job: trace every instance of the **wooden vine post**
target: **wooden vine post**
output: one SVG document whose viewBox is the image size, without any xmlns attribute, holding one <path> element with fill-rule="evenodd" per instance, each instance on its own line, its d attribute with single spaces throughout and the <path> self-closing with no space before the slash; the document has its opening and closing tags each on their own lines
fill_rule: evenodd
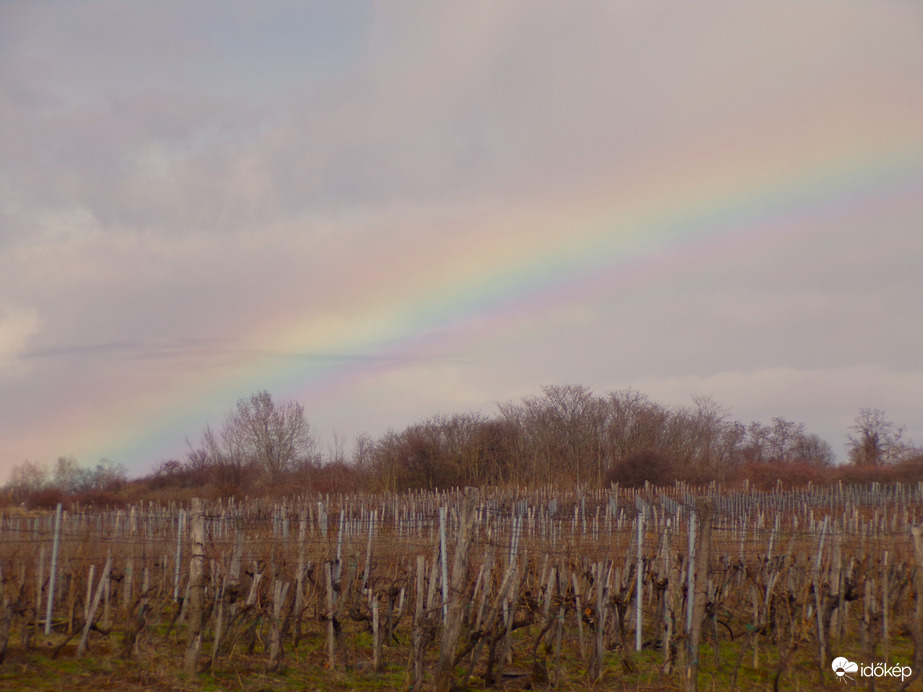
<svg viewBox="0 0 923 692">
<path fill-rule="evenodd" d="M 201 500 L 197 498 L 192 500 L 191 521 L 191 554 L 189 584 L 188 635 L 185 657 L 185 670 L 188 675 L 196 675 L 198 671 L 198 660 L 202 644 L 202 636 L 204 607 L 205 529 L 205 518 Z"/>
<path fill-rule="evenodd" d="M 86 619 L 77 650 L 77 656 L 81 658 L 86 652 L 88 636 L 93 624 L 106 583 L 108 583 L 112 560 L 111 551 L 108 556 L 93 599 L 89 606 Z M 91 567 L 88 591 L 91 588 L 93 571 Z"/>
<path fill-rule="evenodd" d="M 912 668 L 913 672 L 910 678 L 906 681 L 908 685 L 918 680 L 923 672 L 923 526 L 912 526 L 911 531 L 914 547 L 914 553 L 916 568 L 914 572 L 915 610 L 915 616 L 913 621 L 912 632 L 915 641 L 914 652 L 914 658 Z"/>
<path fill-rule="evenodd" d="M 44 633 L 46 636 L 50 634 L 52 627 L 52 619 L 57 569 L 57 565 L 61 528 L 62 504 L 58 502 L 56 510 L 53 544 L 50 573 L 45 623 Z"/>
<path fill-rule="evenodd" d="M 333 572 L 330 561 L 326 561 L 324 565 L 325 580 L 326 586 L 326 610 L 327 632 L 327 666 L 330 670 L 334 670 L 336 659 L 335 653 L 336 647 L 336 625 L 335 621 L 336 613 L 336 597 L 335 599 Z"/>
<path fill-rule="evenodd" d="M 712 519 L 714 508 L 712 498 L 704 498 L 698 502 L 696 511 L 700 525 L 700 529 L 697 541 L 695 560 L 695 577 L 691 626 L 689 634 L 688 652 L 684 683 L 684 687 L 687 692 L 696 692 L 699 661 L 699 647 L 701 639 L 701 633 L 705 612 L 712 523 Z"/>
<path fill-rule="evenodd" d="M 453 564 L 443 639 L 435 673 L 434 688 L 435 692 L 447 692 L 451 688 L 452 674 L 455 664 L 455 654 L 463 623 L 465 603 L 462 597 L 467 578 L 469 559 L 469 550 L 474 531 L 475 517 L 475 506 L 477 491 L 472 488 L 468 488 L 461 506 L 457 541 Z"/>
</svg>

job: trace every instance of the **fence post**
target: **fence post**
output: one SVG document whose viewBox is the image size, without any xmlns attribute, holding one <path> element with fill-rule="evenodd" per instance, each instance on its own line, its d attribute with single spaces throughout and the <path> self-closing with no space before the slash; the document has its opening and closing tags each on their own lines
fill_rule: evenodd
<svg viewBox="0 0 923 692">
<path fill-rule="evenodd" d="M 913 636 L 915 640 L 914 657 L 911 676 L 906 682 L 906 686 L 918 680 L 923 672 L 923 526 L 912 526 L 911 531 L 914 547 L 914 554 L 916 566 L 914 574 L 915 605 L 916 609 L 912 627 Z"/>
<path fill-rule="evenodd" d="M 644 516 L 643 512 L 639 512 L 637 519 L 637 551 L 636 574 L 636 596 L 635 609 L 636 613 L 635 630 L 635 651 L 641 651 L 642 647 L 642 630 L 643 620 L 642 597 L 643 575 L 642 571 L 643 563 L 643 530 Z"/>
<path fill-rule="evenodd" d="M 413 672 L 413 680 L 412 689 L 417 689 L 422 685 L 423 675 L 423 631 L 426 618 L 425 579 L 425 556 L 418 554 L 417 559 L 415 612 L 414 613 L 412 636 L 413 650 L 411 661 Z"/>
<path fill-rule="evenodd" d="M 326 587 L 327 648 L 328 668 L 333 671 L 335 665 L 335 599 L 333 581 L 333 577 L 330 560 L 324 563 Z"/>
<path fill-rule="evenodd" d="M 49 635 L 51 631 L 54 595 L 56 578 L 57 562 L 60 539 L 62 504 L 58 502 L 56 512 L 50 572 L 50 579 L 48 593 L 44 634 Z"/>
<path fill-rule="evenodd" d="M 694 511 L 690 513 L 688 531 L 688 547 L 686 565 L 687 579 L 685 631 L 688 637 L 692 627 L 693 609 L 693 601 L 692 596 L 694 589 L 695 580 L 694 576 L 696 528 L 696 513 Z"/>
<path fill-rule="evenodd" d="M 174 584 L 173 601 L 177 603 L 179 596 L 179 585 L 181 572 L 182 539 L 185 521 L 185 511 L 181 508 L 178 513 L 177 526 L 177 539 L 175 559 Z"/>
<path fill-rule="evenodd" d="M 583 611 L 581 605 L 581 600 L 578 576 L 576 572 L 572 572 L 571 577 L 575 600 L 576 612 L 576 617 L 578 629 L 578 637 L 581 660 L 585 660 L 585 649 L 583 623 Z"/>
<path fill-rule="evenodd" d="M 441 578 L 442 602 L 442 615 L 443 625 L 446 621 L 448 612 L 448 586 L 447 563 L 447 555 L 445 525 L 446 517 L 446 508 L 444 505 L 439 508 L 439 544 L 440 556 Z"/>
<path fill-rule="evenodd" d="M 361 590 L 364 591 L 367 585 L 369 579 L 371 568 L 373 549 L 373 544 L 375 529 L 377 518 L 377 510 L 372 510 L 369 515 L 368 532 L 368 538 L 366 554 L 365 567 L 362 579 Z"/>
<path fill-rule="evenodd" d="M 706 603 L 706 593 L 710 550 L 711 528 L 714 505 L 711 498 L 707 497 L 698 502 L 697 513 L 700 517 L 701 528 L 697 543 L 695 566 L 695 586 L 693 596 L 692 620 L 689 638 L 689 654 L 686 671 L 685 687 L 688 692 L 696 692 L 697 686 L 699 647 Z"/>
<path fill-rule="evenodd" d="M 282 664 L 284 654 L 282 624 L 282 616 L 283 608 L 291 583 L 287 581 L 283 582 L 276 578 L 273 585 L 272 619 L 270 629 L 270 650 L 267 668 L 271 673 L 279 670 Z"/>
<path fill-rule="evenodd" d="M 820 572 L 825 539 L 829 523 L 829 516 L 825 515 L 823 524 L 821 526 L 821 533 L 818 546 L 817 557 L 813 569 L 813 575 L 815 610 L 815 615 L 817 631 L 819 669 L 823 670 L 827 664 L 826 647 L 826 634 L 823 621 L 823 612 L 824 604 L 821 595 Z"/>
<path fill-rule="evenodd" d="M 204 599 L 205 534 L 205 519 L 201 500 L 197 498 L 192 500 L 191 547 L 192 555 L 190 565 L 189 590 L 189 617 L 187 647 L 185 655 L 185 669 L 188 675 L 195 675 L 198 671 L 198 659 L 202 643 L 202 634 Z"/>
<path fill-rule="evenodd" d="M 446 692 L 451 688 L 452 674 L 455 663 L 455 651 L 463 624 L 465 603 L 462 597 L 467 576 L 469 560 L 469 550 L 474 531 L 476 490 L 469 488 L 462 503 L 459 520 L 459 528 L 451 578 L 451 587 L 442 644 L 435 674 L 434 689 L 438 692 Z M 444 518 L 444 506 L 442 515 Z"/>
<path fill-rule="evenodd" d="M 112 559 L 110 551 L 102 573 L 100 579 L 95 595 L 89 607 L 88 614 L 77 649 L 77 656 L 80 657 L 85 653 L 87 644 L 87 639 L 95 617 L 104 589 L 104 585 L 108 582 Z M 92 570 L 91 568 L 90 579 L 88 590 L 92 585 Z"/>
<path fill-rule="evenodd" d="M 379 603 L 378 594 L 371 594 L 372 621 L 373 641 L 373 671 L 377 673 L 381 671 L 381 641 Z"/>
</svg>

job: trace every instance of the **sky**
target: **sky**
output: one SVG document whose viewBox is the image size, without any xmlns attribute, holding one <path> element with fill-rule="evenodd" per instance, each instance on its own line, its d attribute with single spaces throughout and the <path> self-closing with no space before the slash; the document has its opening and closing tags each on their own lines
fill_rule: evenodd
<svg viewBox="0 0 923 692">
<path fill-rule="evenodd" d="M 842 459 L 847 429 L 861 407 L 879 408 L 923 443 L 923 3 L 907 1 L 723 2 L 374 2 L 6 0 L 0 4 L 0 480 L 25 459 L 47 465 L 66 454 L 89 466 L 106 457 L 137 475 L 184 453 L 242 397 L 265 388 L 278 399 L 300 401 L 321 444 L 405 427 L 437 413 L 497 413 L 497 404 L 540 393 L 543 384 L 584 384 L 599 394 L 631 387 L 666 405 L 692 405 L 692 396 L 710 396 L 739 421 L 793 419 L 830 442 Z"/>
</svg>

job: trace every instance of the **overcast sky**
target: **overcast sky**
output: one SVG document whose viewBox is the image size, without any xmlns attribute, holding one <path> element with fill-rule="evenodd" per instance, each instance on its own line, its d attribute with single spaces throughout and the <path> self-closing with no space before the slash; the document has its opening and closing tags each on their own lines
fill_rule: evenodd
<svg viewBox="0 0 923 692">
<path fill-rule="evenodd" d="M 24 458 L 47 464 L 66 454 L 92 465 L 105 456 L 139 474 L 183 451 L 243 396 L 261 389 L 302 402 L 320 441 L 403 427 L 437 412 L 496 411 L 496 404 L 539 392 L 542 384 L 585 384 L 598 393 L 631 386 L 668 405 L 688 405 L 693 395 L 711 396 L 743 422 L 783 416 L 822 436 L 842 455 L 847 428 L 860 407 L 879 407 L 923 443 L 923 2 L 512 2 L 410 3 L 253 1 L 248 2 L 7 1 L 0 4 L 0 479 Z"/>
</svg>

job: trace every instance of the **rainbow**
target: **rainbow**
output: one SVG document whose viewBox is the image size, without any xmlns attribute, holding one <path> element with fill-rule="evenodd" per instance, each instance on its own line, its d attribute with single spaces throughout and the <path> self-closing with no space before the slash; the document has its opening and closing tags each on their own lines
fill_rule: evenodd
<svg viewBox="0 0 923 692">
<path fill-rule="evenodd" d="M 549 307 L 601 295 L 695 263 L 725 261 L 807 231 L 820 219 L 846 218 L 883 205 L 908 204 L 923 197 L 923 141 L 913 129 L 909 136 L 896 136 L 864 146 L 850 145 L 838 152 L 816 147 L 797 157 L 768 151 L 756 161 L 725 160 L 721 166 L 678 165 L 671 173 L 639 174 L 637 184 L 589 191 L 582 200 L 545 215 L 542 222 L 496 221 L 459 230 L 463 243 L 446 250 L 440 234 L 430 234 L 410 253 L 394 257 L 390 267 L 369 261 L 324 313 L 270 315 L 254 322 L 236 348 L 245 356 L 223 369 L 215 369 L 116 405 L 114 394 L 102 413 L 71 422 L 83 431 L 71 439 L 80 460 L 106 456 L 137 470 L 163 459 L 185 438 L 197 439 L 203 419 L 223 415 L 239 397 L 260 389 L 305 402 L 309 410 L 413 356 L 452 349 L 504 330 L 514 330 Z"/>
</svg>

